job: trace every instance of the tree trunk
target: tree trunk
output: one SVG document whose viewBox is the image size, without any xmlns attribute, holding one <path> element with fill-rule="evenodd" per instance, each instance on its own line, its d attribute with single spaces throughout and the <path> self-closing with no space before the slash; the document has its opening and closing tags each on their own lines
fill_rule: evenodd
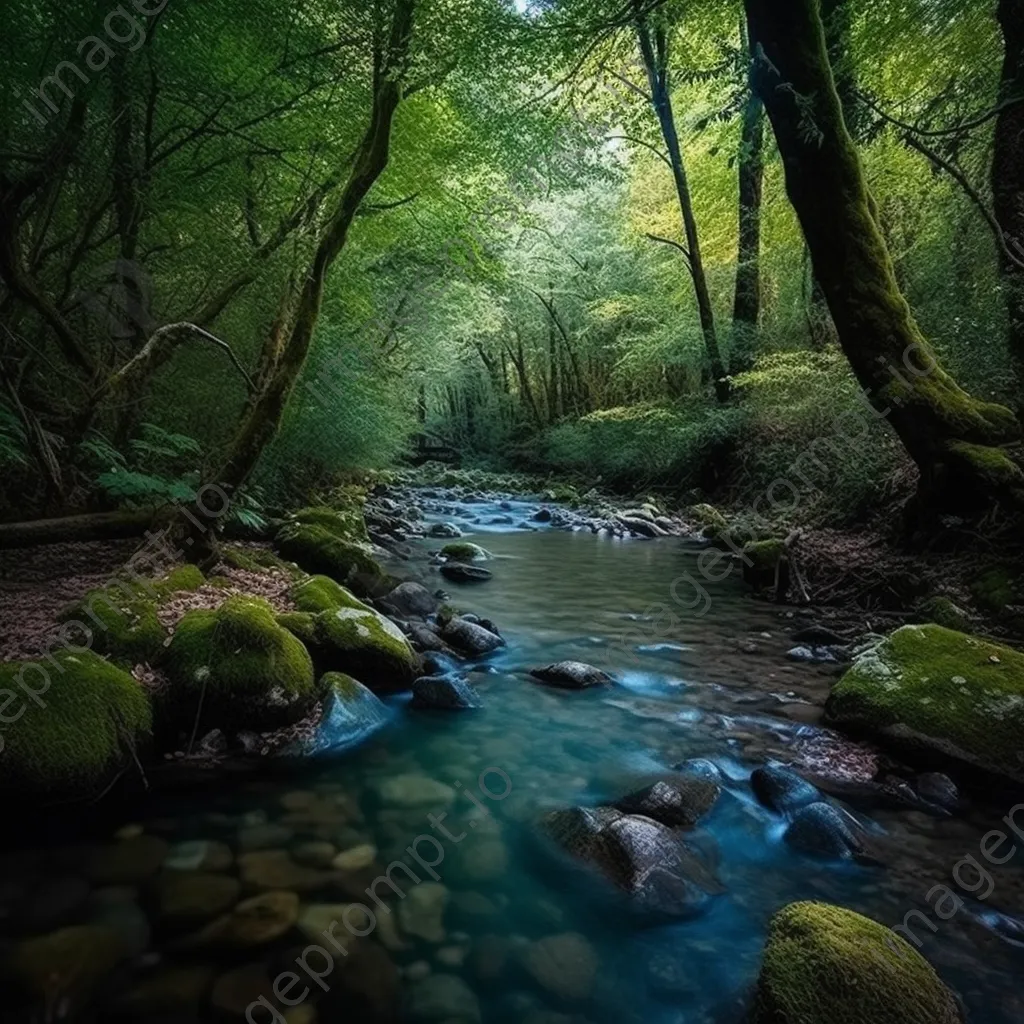
<svg viewBox="0 0 1024 1024">
<path fill-rule="evenodd" d="M 415 0 L 396 0 L 386 52 L 375 56 L 373 103 L 370 123 L 357 151 L 352 168 L 337 207 L 325 226 L 299 297 L 290 334 L 273 373 L 243 422 L 228 458 L 214 479 L 230 493 L 242 485 L 251 473 L 266 445 L 276 434 L 292 391 L 304 365 L 319 317 L 327 274 L 346 244 L 350 228 L 362 202 L 389 162 L 392 123 L 402 99 L 402 77 L 411 41 Z"/>
<path fill-rule="evenodd" d="M 995 217 L 1004 235 L 1007 249 L 1024 262 L 1024 102 L 1018 102 L 1001 110 L 996 122 L 991 175 Z M 1000 100 L 1024 97 L 1024 0 L 999 0 L 998 15 L 1005 42 L 1005 51 L 1001 79 Z M 1017 408 L 1024 411 L 1024 270 L 1004 251 L 999 254 L 1008 318 L 1008 342 L 1017 377 Z"/>
<path fill-rule="evenodd" d="M 920 470 L 919 509 L 934 515 L 942 510 L 976 512 L 997 496 L 1024 503 L 1024 473 L 998 445 L 1018 439 L 1021 428 L 1008 408 L 975 400 L 939 367 L 934 353 L 922 334 L 899 287 L 855 146 L 845 124 L 828 57 L 818 0 L 745 0 L 752 47 L 758 58 L 755 79 L 770 118 L 785 167 L 787 190 L 808 244 L 816 276 L 828 302 L 844 351 L 877 416 L 888 419 Z"/>
<path fill-rule="evenodd" d="M 146 509 L 87 514 L 59 518 L 0 524 L 0 550 L 44 544 L 119 539 L 142 536 L 156 521 L 160 513 L 160 509 Z"/>
<path fill-rule="evenodd" d="M 684 226 L 689 267 L 695 291 L 700 321 L 711 374 L 719 401 L 726 401 L 730 390 L 718 343 L 713 310 L 700 245 L 699 234 L 680 142 L 674 119 L 667 62 L 668 39 L 661 27 L 652 28 L 644 17 L 639 16 L 636 26 L 642 60 L 646 71 L 651 98 L 668 153 Z"/>
<path fill-rule="evenodd" d="M 764 106 L 751 83 L 750 92 L 744 106 L 738 163 L 739 209 L 737 266 L 734 297 L 732 345 L 730 355 L 730 369 L 733 376 L 751 368 L 755 360 L 762 295 L 760 256 L 764 166 Z"/>
</svg>

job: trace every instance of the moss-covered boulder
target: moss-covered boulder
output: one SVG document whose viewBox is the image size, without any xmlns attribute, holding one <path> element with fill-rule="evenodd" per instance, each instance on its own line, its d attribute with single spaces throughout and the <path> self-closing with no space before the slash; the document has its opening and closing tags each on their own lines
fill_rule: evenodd
<svg viewBox="0 0 1024 1024">
<path fill-rule="evenodd" d="M 215 610 L 198 610 L 188 613 L 179 623 L 167 651 L 167 669 L 172 685 L 163 702 L 174 726 L 191 729 L 199 714 L 199 732 L 217 727 L 227 731 L 275 729 L 303 719 L 319 696 L 311 657 L 302 643 L 276 620 L 270 604 L 258 598 L 231 597 Z"/>
<path fill-rule="evenodd" d="M 450 561 L 467 563 L 477 561 L 487 560 L 489 556 L 488 552 L 478 545 L 469 542 L 457 541 L 445 545 L 441 550 L 441 554 Z"/>
<path fill-rule="evenodd" d="M 832 691 L 825 709 L 828 721 L 904 747 L 952 759 L 1024 782 L 1024 756 L 1020 743 L 1024 732 L 1024 653 L 933 624 L 904 626 L 859 656 Z"/>
<path fill-rule="evenodd" d="M 695 525 L 700 528 L 702 535 L 713 541 L 723 536 L 728 530 L 728 523 L 724 516 L 715 508 L 709 504 L 698 504 L 690 508 L 689 514 Z"/>
<path fill-rule="evenodd" d="M 418 674 L 419 660 L 403 633 L 389 619 L 370 608 L 344 606 L 317 614 L 300 612 L 278 616 L 278 622 L 303 642 L 312 654 L 318 672 L 349 674 L 372 689 L 393 692 L 408 688 Z"/>
<path fill-rule="evenodd" d="M 362 610 L 372 610 L 347 589 L 328 577 L 319 575 L 303 580 L 292 587 L 289 594 L 297 611 L 316 614 L 329 611 L 336 611 L 342 608 L 354 608 Z"/>
<path fill-rule="evenodd" d="M 981 573 L 971 584 L 971 592 L 978 605 L 986 611 L 998 613 L 1004 612 L 1008 606 L 1019 602 L 1021 598 L 1017 576 L 1007 566 L 996 566 Z"/>
<path fill-rule="evenodd" d="M 957 1001 L 929 964 L 911 945 L 882 925 L 849 910 L 825 904 L 808 902 L 787 905 L 771 921 L 750 1024 L 960 1024 L 963 1020 Z"/>
<path fill-rule="evenodd" d="M 58 620 L 67 626 L 73 624 L 83 636 L 91 636 L 90 649 L 128 667 L 158 661 L 168 634 L 157 614 L 160 604 L 175 593 L 184 591 L 195 592 L 206 582 L 201 571 L 196 566 L 180 566 L 161 578 L 147 581 L 139 579 L 118 579 L 107 586 L 90 592 L 62 612 Z"/>
<path fill-rule="evenodd" d="M 949 598 L 941 595 L 936 595 L 926 599 L 919 604 L 915 610 L 923 621 L 936 624 L 954 630 L 965 631 L 969 629 L 971 625 L 968 613 Z"/>
<path fill-rule="evenodd" d="M 366 539 L 365 526 L 359 513 L 318 508 L 303 510 L 293 515 L 278 532 L 275 541 L 278 552 L 308 573 L 324 575 L 344 584 L 361 596 L 388 593 L 397 581 L 388 575 L 376 560 Z"/>
<path fill-rule="evenodd" d="M 24 799 L 39 797 L 76 798 L 99 794 L 132 762 L 135 751 L 144 746 L 152 730 L 152 714 L 149 697 L 130 674 L 91 651 L 76 653 L 64 651 L 38 662 L 0 664 L 0 707 L 8 724 L 0 741 L 0 790 Z"/>
<path fill-rule="evenodd" d="M 759 588 L 775 586 L 786 554 L 786 545 L 782 539 L 771 539 L 747 542 L 743 547 L 743 578 L 751 585 Z"/>
</svg>

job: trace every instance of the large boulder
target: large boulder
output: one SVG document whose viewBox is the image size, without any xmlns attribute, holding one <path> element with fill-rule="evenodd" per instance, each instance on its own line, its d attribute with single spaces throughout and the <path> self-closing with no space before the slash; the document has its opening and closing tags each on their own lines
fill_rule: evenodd
<svg viewBox="0 0 1024 1024">
<path fill-rule="evenodd" d="M 835 807 L 824 802 L 814 802 L 797 810 L 784 835 L 786 843 L 794 849 L 807 855 L 824 859 L 834 859 L 859 858 L 865 854 L 863 831 L 853 819 Z"/>
<path fill-rule="evenodd" d="M 647 817 L 627 815 L 612 807 L 570 809 L 552 812 L 542 819 L 541 830 L 564 851 L 587 864 L 627 896 L 632 910 L 659 917 L 688 917 L 704 909 L 711 897 L 724 892 L 724 888 L 694 848 L 669 828 Z"/>
<path fill-rule="evenodd" d="M 420 584 L 412 581 L 408 581 L 401 584 L 389 593 L 385 599 L 386 606 L 400 616 L 419 618 L 424 618 L 432 614 L 437 610 L 439 603 L 438 599 L 426 588 Z"/>
<path fill-rule="evenodd" d="M 441 566 L 440 571 L 445 578 L 452 582 L 469 584 L 486 582 L 493 578 L 493 572 L 481 566 L 467 564 L 459 562 L 452 562 Z"/>
<path fill-rule="evenodd" d="M 490 653 L 506 645 L 504 638 L 479 625 L 457 615 L 445 621 L 441 627 L 440 638 L 451 647 L 463 654 L 476 657 Z"/>
<path fill-rule="evenodd" d="M 337 512 L 330 509 L 306 509 L 294 514 L 277 533 L 274 543 L 282 557 L 294 562 L 307 573 L 325 575 L 349 587 L 362 597 L 386 593 L 394 587 L 395 582 L 377 562 L 365 537 L 365 525 L 361 533 L 353 517 L 356 513 Z"/>
<path fill-rule="evenodd" d="M 770 764 L 755 769 L 751 775 L 751 786 L 756 797 L 766 807 L 781 814 L 792 814 L 801 808 L 820 800 L 820 794 L 816 787 L 792 770 L 781 765 Z"/>
<path fill-rule="evenodd" d="M 410 707 L 421 710 L 468 710 L 482 707 L 482 701 L 479 694 L 466 680 L 456 676 L 447 675 L 423 677 L 413 683 L 413 699 Z"/>
<path fill-rule="evenodd" d="M 807 902 L 789 905 L 772 918 L 751 1017 L 752 1024 L 961 1024 L 963 1019 L 956 998 L 943 984 L 929 964 L 914 948 L 888 928 L 854 912 L 826 904 Z"/>
<path fill-rule="evenodd" d="M 232 732 L 272 730 L 299 721 L 308 714 L 321 694 L 316 682 L 312 660 L 303 644 L 276 622 L 272 606 L 259 598 L 231 597 L 215 610 L 198 609 L 189 613 L 179 622 L 167 652 L 167 668 L 172 684 L 163 701 L 173 725 L 192 730 L 199 715 L 197 735 L 216 727 Z"/>
<path fill-rule="evenodd" d="M 957 761 L 1024 783 L 1024 761 L 1020 756 L 1020 739 L 1024 732 L 1024 654 L 976 637 L 931 624 L 904 626 L 859 656 L 832 691 L 826 706 L 827 721 L 902 748 Z"/>
<path fill-rule="evenodd" d="M 152 711 L 148 695 L 130 674 L 91 651 L 72 653 L 66 651 L 52 654 L 45 662 L 0 663 L 0 694 L 7 698 L 0 708 L 11 725 L 0 738 L 0 790 L 20 800 L 98 796 L 135 758 L 137 750 L 143 748 L 152 730 Z M 30 699 L 29 692 L 34 693 L 43 706 Z"/>
<path fill-rule="evenodd" d="M 662 780 L 620 799 L 614 806 L 625 814 L 645 816 L 671 828 L 691 828 L 713 807 L 721 793 L 720 785 L 696 776 L 669 780 Z"/>
<path fill-rule="evenodd" d="M 325 672 L 338 672 L 350 675 L 374 690 L 397 691 L 408 688 L 417 675 L 419 660 L 405 636 L 398 627 L 383 615 L 366 606 L 354 607 L 341 607 L 317 614 L 295 613 L 280 616 L 278 621 L 303 642 L 312 654 L 318 670 Z"/>
<path fill-rule="evenodd" d="M 441 555 L 450 562 L 456 562 L 467 563 L 486 560 L 490 557 L 488 552 L 478 545 L 464 541 L 458 541 L 444 546 L 441 550 Z"/>
<path fill-rule="evenodd" d="M 355 596 L 352 592 L 329 577 L 321 575 L 314 575 L 299 582 L 291 588 L 289 595 L 297 611 L 303 613 L 318 614 L 344 608 L 371 609 L 368 605 Z"/>
</svg>

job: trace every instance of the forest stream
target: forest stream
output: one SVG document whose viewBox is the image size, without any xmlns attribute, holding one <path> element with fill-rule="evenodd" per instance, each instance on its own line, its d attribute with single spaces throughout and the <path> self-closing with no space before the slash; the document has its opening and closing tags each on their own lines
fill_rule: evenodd
<svg viewBox="0 0 1024 1024">
<path fill-rule="evenodd" d="M 346 752 L 278 776 L 148 797 L 143 816 L 95 819 L 82 836 L 56 835 L 48 847 L 7 855 L 1 883 L 6 906 L 17 896 L 26 933 L 71 920 L 105 923 L 134 951 L 105 992 L 95 1019 L 179 1022 L 249 1017 L 249 1021 L 360 1020 L 396 1004 L 401 1020 L 690 1024 L 738 1021 L 757 973 L 768 921 L 786 902 L 812 899 L 852 908 L 894 928 L 913 909 L 932 915 L 913 926 L 929 959 L 980 1023 L 1013 1024 L 1024 1012 L 1018 987 L 1024 932 L 1012 915 L 1024 909 L 1019 873 L 993 867 L 991 900 L 964 903 L 943 921 L 925 900 L 1011 808 L 977 802 L 953 818 L 914 810 L 852 811 L 871 836 L 878 864 L 806 857 L 784 841 L 785 819 L 753 798 L 750 770 L 773 759 L 810 769 L 874 754 L 814 724 L 836 669 L 787 661 L 793 634 L 810 616 L 753 599 L 735 575 L 709 587 L 699 607 L 677 584 L 695 565 L 701 542 L 676 538 L 623 540 L 526 524 L 537 508 L 524 502 L 433 504 L 425 498 L 426 520 L 456 522 L 489 552 L 493 578 L 483 585 L 447 584 L 428 555 L 438 543 L 420 538 L 402 569 L 499 626 L 508 646 L 464 666 L 483 706 L 465 713 L 415 710 L 406 694 L 386 699 L 387 715 L 373 735 Z M 721 887 L 674 921 L 639 918 L 558 855 L 538 834 L 537 821 L 552 809 L 601 806 L 673 774 L 682 762 L 717 779 L 723 791 L 690 839 Z M 222 900 L 221 889 L 268 890 L 301 903 L 297 922 L 266 944 L 260 930 L 275 928 L 274 905 L 237 927 L 234 943 L 218 944 L 182 928 L 183 910 L 149 876 L 162 868 L 206 871 L 210 901 Z M 377 917 L 371 939 L 337 967 L 306 945 L 400 857 L 414 870 L 391 872 L 405 895 Z M 575 692 L 546 687 L 529 678 L 529 669 L 565 660 L 587 662 L 611 674 L 614 684 Z M 258 996 L 303 956 L 309 972 L 290 991 L 309 994 L 282 1017 Z"/>
</svg>

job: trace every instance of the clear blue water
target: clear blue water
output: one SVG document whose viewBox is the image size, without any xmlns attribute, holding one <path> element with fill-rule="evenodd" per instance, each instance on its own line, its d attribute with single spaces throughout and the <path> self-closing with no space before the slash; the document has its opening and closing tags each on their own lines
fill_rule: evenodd
<svg viewBox="0 0 1024 1024">
<path fill-rule="evenodd" d="M 426 815 L 444 810 L 443 800 L 406 808 L 390 806 L 379 787 L 396 776 L 421 775 L 457 790 L 444 823 L 459 843 L 445 841 L 436 873 L 449 894 L 441 943 L 415 939 L 389 956 L 403 969 L 425 960 L 434 973 L 458 974 L 479 998 L 483 1020 L 557 1024 L 537 1013 L 567 1013 L 573 1021 L 686 1024 L 739 1021 L 743 996 L 756 977 L 767 922 L 774 911 L 794 899 L 822 899 L 842 904 L 894 926 L 912 909 L 928 910 L 926 892 L 948 882 L 954 865 L 966 854 L 977 854 L 982 836 L 1009 808 L 978 806 L 962 818 L 941 821 L 913 812 L 884 812 L 867 822 L 889 851 L 886 869 L 818 862 L 794 854 L 781 840 L 782 822 L 752 800 L 746 780 L 751 769 L 771 756 L 789 760 L 816 739 L 816 727 L 779 713 L 822 696 L 832 677 L 822 670 L 786 662 L 787 633 L 800 624 L 778 608 L 750 599 L 738 578 L 707 585 L 711 604 L 700 617 L 673 599 L 672 582 L 695 568 L 696 550 L 680 540 L 621 541 L 580 533 L 503 529 L 475 537 L 492 552 L 493 581 L 473 588 L 444 584 L 423 558 L 406 564 L 434 588 L 444 585 L 455 603 L 499 623 L 509 647 L 478 665 L 470 677 L 485 701 L 483 710 L 462 714 L 418 714 L 396 697 L 391 722 L 358 750 L 302 776 L 192 793 L 157 806 L 138 825 L 173 841 L 217 838 L 233 846 L 246 824 L 284 820 L 296 789 L 330 800 L 340 793 L 360 805 L 363 821 L 291 826 L 285 847 L 334 835 L 340 848 L 365 840 L 377 847 L 379 864 L 388 864 L 430 827 Z M 545 810 L 619 797 L 690 757 L 712 757 L 731 782 L 703 827 L 701 844 L 714 853 L 725 890 L 700 917 L 667 925 L 643 926 L 582 875 L 555 861 L 537 840 L 533 823 Z M 1024 952 L 982 922 L 992 906 L 1017 916 L 1024 907 L 1024 876 L 1018 863 L 994 869 L 992 897 L 923 932 L 922 951 L 961 994 L 978 1024 L 1010 1024 L 1024 1019 L 1018 985 Z M 535 982 L 519 963 L 520 951 L 541 938 L 570 931 L 585 935 L 600 963 L 586 997 L 566 1001 Z M 578 693 L 549 690 L 528 680 L 529 668 L 568 658 L 591 662 L 616 676 L 617 686 Z M 141 974 L 198 958 L 171 950 L 157 926 Z M 337 986 L 318 1000 L 321 1021 L 344 1020 L 345 998 Z M 508 950 L 506 966 L 493 977 L 479 971 L 480 945 Z M 661 994 L 649 977 L 668 960 L 677 976 L 674 995 Z M 242 962 L 280 963 L 279 950 L 253 950 Z M 302 896 L 305 902 L 340 902 L 331 890 Z M 490 800 L 478 790 L 482 771 L 488 788 L 507 797 Z M 212 959 L 220 972 L 238 964 L 237 958 Z M 181 1020 L 215 1019 L 208 1008 Z M 416 542 L 423 554 L 444 542 Z"/>
</svg>

